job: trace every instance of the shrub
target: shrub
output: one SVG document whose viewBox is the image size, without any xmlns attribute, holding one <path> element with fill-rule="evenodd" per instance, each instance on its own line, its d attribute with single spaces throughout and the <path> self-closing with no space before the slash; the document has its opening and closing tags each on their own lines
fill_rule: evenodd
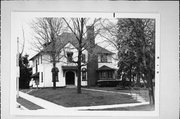
<svg viewBox="0 0 180 119">
<path fill-rule="evenodd" d="M 119 85 L 121 81 L 115 80 L 101 80 L 97 81 L 97 86 L 104 87 L 115 87 Z"/>
</svg>

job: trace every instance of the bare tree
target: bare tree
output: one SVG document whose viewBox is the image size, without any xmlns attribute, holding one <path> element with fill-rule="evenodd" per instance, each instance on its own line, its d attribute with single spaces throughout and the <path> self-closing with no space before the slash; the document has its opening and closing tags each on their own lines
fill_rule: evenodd
<svg viewBox="0 0 180 119">
<path fill-rule="evenodd" d="M 63 20 L 60 18 L 53 18 L 47 17 L 49 18 L 38 18 L 32 22 L 32 28 L 34 31 L 35 32 L 34 37 L 33 44 L 32 42 L 33 48 L 34 50 L 43 54 L 47 54 L 51 57 L 49 59 L 45 59 L 53 64 L 52 73 L 53 88 L 56 89 L 56 81 L 55 74 L 53 72 L 56 70 L 58 70 L 56 66 L 56 63 L 59 62 L 60 58 L 61 58 L 60 54 L 61 50 L 58 50 L 57 46 L 56 44 L 59 39 L 58 38 L 62 32 L 63 26 Z M 49 47 L 48 50 L 43 50 L 48 48 L 46 48 L 46 47 L 50 46 L 51 43 L 51 47 Z"/>
<path fill-rule="evenodd" d="M 77 49 L 78 51 L 78 56 L 77 61 L 74 61 L 72 62 L 77 63 L 78 71 L 78 78 L 77 89 L 77 93 L 81 93 L 81 67 L 87 64 L 82 64 L 82 52 L 86 49 L 88 49 L 88 52 L 92 54 L 93 54 L 92 50 L 91 50 L 95 45 L 91 43 L 95 37 L 97 33 L 93 34 L 92 34 L 90 39 L 85 40 L 85 35 L 88 31 L 90 29 L 93 27 L 94 29 L 95 24 L 101 19 L 94 19 L 92 23 L 90 24 L 92 25 L 87 25 L 90 27 L 86 27 L 89 19 L 87 18 L 73 18 L 69 19 L 63 18 L 63 19 L 67 25 L 70 31 L 75 35 L 78 47 Z"/>
</svg>

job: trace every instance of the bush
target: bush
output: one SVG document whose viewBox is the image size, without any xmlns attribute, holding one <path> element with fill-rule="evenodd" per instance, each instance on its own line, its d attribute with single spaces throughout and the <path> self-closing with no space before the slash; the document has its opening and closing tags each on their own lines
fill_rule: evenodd
<svg viewBox="0 0 180 119">
<path fill-rule="evenodd" d="M 97 81 L 97 86 L 104 87 L 115 87 L 119 85 L 121 81 L 115 80 L 101 80 Z"/>
</svg>

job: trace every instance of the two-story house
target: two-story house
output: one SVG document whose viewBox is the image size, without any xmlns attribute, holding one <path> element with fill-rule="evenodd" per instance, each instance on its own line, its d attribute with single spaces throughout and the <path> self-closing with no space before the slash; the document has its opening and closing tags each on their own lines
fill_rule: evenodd
<svg viewBox="0 0 180 119">
<path fill-rule="evenodd" d="M 115 75 L 116 65 L 111 57 L 116 54 L 114 53 L 113 53 L 102 47 L 96 44 L 95 43 L 94 32 L 94 28 L 89 27 L 86 38 L 83 40 L 86 45 L 84 45 L 84 49 L 82 53 L 82 62 L 84 65 L 82 66 L 81 85 L 84 86 L 95 86 L 98 80 L 113 80 L 115 79 Z M 56 86 L 59 87 L 63 87 L 67 85 L 77 85 L 77 64 L 71 61 L 75 61 L 77 60 L 78 52 L 78 44 L 75 35 L 72 33 L 67 33 L 67 32 L 61 34 L 58 41 L 55 44 L 56 52 L 60 53 L 58 54 L 60 55 L 56 56 L 60 58 L 56 64 L 57 69 L 58 67 L 58 74 L 56 78 Z M 33 78 L 35 82 L 33 85 L 35 88 L 38 84 L 38 87 L 51 87 L 53 86 L 52 77 L 52 73 L 51 71 L 53 67 L 51 60 L 51 56 L 47 52 L 51 52 L 52 44 L 53 43 L 50 43 L 45 45 L 44 49 L 40 52 L 38 53 L 30 59 L 33 63 L 33 73 L 32 78 Z"/>
</svg>

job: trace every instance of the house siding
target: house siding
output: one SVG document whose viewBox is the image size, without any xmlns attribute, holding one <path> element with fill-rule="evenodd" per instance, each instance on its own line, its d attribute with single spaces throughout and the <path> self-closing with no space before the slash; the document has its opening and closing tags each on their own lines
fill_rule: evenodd
<svg viewBox="0 0 180 119">
<path fill-rule="evenodd" d="M 93 27 L 86 27 L 90 30 L 87 31 L 87 41 L 86 41 L 89 47 L 88 46 L 87 50 L 83 50 L 82 54 L 86 55 L 85 56 L 85 61 L 87 64 L 86 66 L 82 66 L 82 68 L 85 68 L 86 74 L 86 80 L 82 80 L 83 79 L 82 76 L 84 75 L 81 75 L 81 84 L 83 86 L 95 86 L 99 77 L 98 76 L 98 71 L 97 71 L 101 66 L 105 65 L 111 68 L 114 68 L 115 66 L 112 61 L 112 57 L 113 53 L 95 44 L 94 29 Z M 66 86 L 67 83 L 66 76 L 67 71 L 71 71 L 75 73 L 70 75 L 75 76 L 72 78 L 71 76 L 69 79 L 74 78 L 74 82 L 72 83 L 77 86 L 77 70 L 75 66 L 77 66 L 77 64 L 67 60 L 67 52 L 71 52 L 73 53 L 72 58 L 75 61 L 79 60 L 78 59 L 78 53 L 77 46 L 71 42 L 69 41 L 72 41 L 71 38 L 73 39 L 73 35 L 69 33 L 67 34 L 66 32 L 66 36 L 70 35 L 71 37 L 66 37 L 70 39 L 65 39 L 63 40 L 67 41 L 62 48 L 60 54 L 61 59 L 60 59 L 58 63 L 56 63 L 56 67 L 59 69 L 58 76 L 58 82 L 56 82 L 56 86 L 58 87 L 62 87 Z M 38 55 L 34 55 L 36 56 L 32 58 L 33 62 L 33 74 L 36 73 L 36 66 L 37 66 L 39 74 L 39 87 L 51 87 L 53 86 L 52 77 L 52 72 L 51 72 L 53 65 L 52 67 L 52 62 L 49 62 L 51 58 L 50 57 L 49 55 L 41 53 L 38 53 Z M 100 57 L 102 55 L 106 55 L 107 57 L 107 63 L 106 60 L 102 63 Z M 43 73 L 43 82 L 41 82 L 42 76 Z M 36 59 L 38 62 L 38 67 L 36 64 Z M 71 82 L 67 84 L 71 84 L 72 82 Z M 72 68 L 73 69 L 68 69 L 68 68 Z M 63 70 L 62 68 L 63 65 Z"/>
<path fill-rule="evenodd" d="M 52 77 L 52 73 L 51 71 L 53 66 L 51 65 L 53 64 L 48 61 L 51 58 L 48 55 L 44 54 L 41 56 L 40 54 L 39 58 L 40 58 L 38 67 L 39 77 L 39 83 L 38 87 L 51 87 L 53 86 Z M 78 66 L 74 63 L 72 63 L 68 62 L 66 57 L 63 57 L 57 64 L 56 62 L 56 66 L 59 70 L 58 75 L 58 82 L 56 82 L 56 86 L 58 87 L 62 87 L 66 86 L 66 72 L 68 71 L 63 71 L 62 66 Z M 61 53 L 60 55 L 64 55 L 67 51 L 73 52 L 73 59 L 76 60 L 77 60 L 77 56 L 78 54 L 77 50 L 72 44 L 68 43 L 65 47 L 66 47 Z M 34 64 L 36 61 L 38 57 L 34 59 L 33 64 L 33 74 L 36 73 L 36 65 Z M 88 59 L 88 53 L 86 49 L 85 51 L 84 49 L 83 54 L 85 54 L 85 60 L 87 63 Z M 75 84 L 73 85 L 77 86 L 77 73 L 74 71 L 73 71 L 75 75 L 74 80 Z M 81 85 L 83 86 L 87 86 L 87 81 L 81 81 Z M 43 72 L 43 82 L 41 82 L 42 76 L 41 72 Z M 33 87 L 37 87 L 37 86 L 34 81 Z M 82 68 L 86 68 L 87 70 L 87 66 L 83 66 Z M 42 58 L 42 62 L 41 64 L 41 60 Z M 81 78 L 82 80 L 82 75 Z M 87 76 L 86 78 L 87 79 Z"/>
</svg>

